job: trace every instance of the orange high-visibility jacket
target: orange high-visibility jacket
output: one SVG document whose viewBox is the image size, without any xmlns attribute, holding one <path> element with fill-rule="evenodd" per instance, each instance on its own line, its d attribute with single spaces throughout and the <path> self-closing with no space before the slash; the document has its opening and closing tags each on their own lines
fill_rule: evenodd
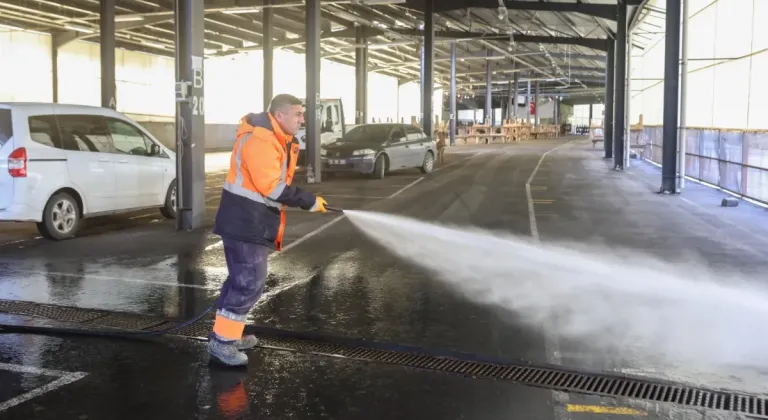
<svg viewBox="0 0 768 420">
<path fill-rule="evenodd" d="M 213 232 L 223 237 L 249 242 L 264 244 L 278 250 L 282 250 L 282 239 L 285 226 L 285 206 L 298 207 L 308 211 L 315 203 L 315 195 L 291 185 L 295 170 L 300 147 L 298 142 L 293 136 L 284 133 L 275 119 L 267 112 L 256 114 L 249 114 L 241 119 L 231 157 L 229 171 L 223 188 L 220 205 L 217 213 Z"/>
</svg>

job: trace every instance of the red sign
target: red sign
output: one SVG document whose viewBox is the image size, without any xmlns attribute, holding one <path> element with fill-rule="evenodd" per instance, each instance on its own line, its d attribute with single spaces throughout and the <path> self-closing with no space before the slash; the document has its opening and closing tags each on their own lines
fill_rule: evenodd
<svg viewBox="0 0 768 420">
<path fill-rule="evenodd" d="M 531 100 L 530 105 L 530 113 L 531 115 L 535 115 L 536 110 L 536 106 L 535 101 Z"/>
</svg>

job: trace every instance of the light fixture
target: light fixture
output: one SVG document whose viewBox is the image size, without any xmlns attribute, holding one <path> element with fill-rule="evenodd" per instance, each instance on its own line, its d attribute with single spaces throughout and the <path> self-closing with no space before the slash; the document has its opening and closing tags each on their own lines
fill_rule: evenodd
<svg viewBox="0 0 768 420">
<path fill-rule="evenodd" d="M 134 15 L 117 15 L 119 16 L 115 16 L 115 22 L 124 22 L 139 21 L 143 21 L 145 17 Z"/>
<path fill-rule="evenodd" d="M 89 33 L 94 33 L 94 31 L 90 29 L 86 28 L 69 25 L 65 25 L 64 28 L 74 31 L 78 32 Z"/>
<path fill-rule="evenodd" d="M 0 24 L 0 28 L 3 29 L 15 30 L 24 31 L 24 28 L 16 26 L 3 24 Z"/>
<path fill-rule="evenodd" d="M 226 10 L 222 11 L 222 13 L 229 14 L 242 14 L 253 13 L 257 13 L 261 11 L 261 8 L 255 7 L 249 7 L 245 8 L 241 8 Z"/>
</svg>

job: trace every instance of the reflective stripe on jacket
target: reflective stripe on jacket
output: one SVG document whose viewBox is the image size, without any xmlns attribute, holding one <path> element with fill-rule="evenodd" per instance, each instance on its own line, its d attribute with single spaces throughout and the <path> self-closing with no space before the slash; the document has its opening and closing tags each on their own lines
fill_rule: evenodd
<svg viewBox="0 0 768 420">
<path fill-rule="evenodd" d="M 265 112 L 257 114 L 249 114 L 241 119 L 230 160 L 230 167 L 224 185 L 220 204 L 215 220 L 213 232 L 221 236 L 248 242 L 259 243 L 281 250 L 283 233 L 285 228 L 285 216 L 284 207 L 298 207 L 308 211 L 315 203 L 315 195 L 291 185 L 293 179 L 300 146 L 293 136 L 285 134 L 271 115 Z"/>
</svg>

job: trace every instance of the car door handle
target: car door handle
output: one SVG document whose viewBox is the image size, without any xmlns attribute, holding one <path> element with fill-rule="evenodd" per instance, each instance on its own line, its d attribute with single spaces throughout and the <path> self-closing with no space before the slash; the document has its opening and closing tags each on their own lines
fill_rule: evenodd
<svg viewBox="0 0 768 420">
<path fill-rule="evenodd" d="M 111 161 L 107 158 L 99 158 L 98 161 L 101 162 L 108 162 Z"/>
<path fill-rule="evenodd" d="M 128 163 L 128 160 L 119 160 L 118 163 Z"/>
</svg>

